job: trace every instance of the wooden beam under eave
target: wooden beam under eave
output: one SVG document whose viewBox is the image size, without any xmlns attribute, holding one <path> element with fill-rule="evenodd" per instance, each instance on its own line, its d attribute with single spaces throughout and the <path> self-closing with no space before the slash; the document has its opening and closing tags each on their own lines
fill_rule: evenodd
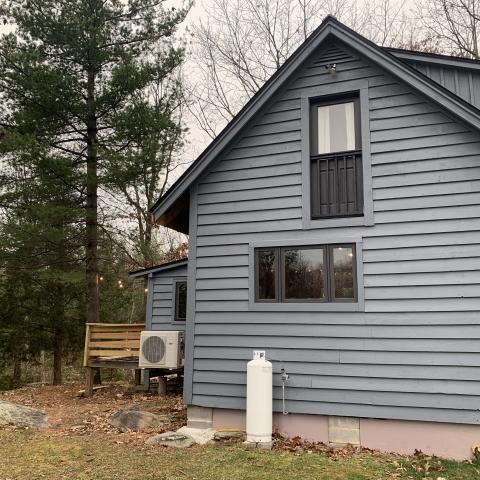
<svg viewBox="0 0 480 480">
<path fill-rule="evenodd" d="M 189 234 L 189 217 L 190 197 L 188 193 L 183 195 L 165 212 L 156 220 L 156 223 L 187 235 Z"/>
</svg>

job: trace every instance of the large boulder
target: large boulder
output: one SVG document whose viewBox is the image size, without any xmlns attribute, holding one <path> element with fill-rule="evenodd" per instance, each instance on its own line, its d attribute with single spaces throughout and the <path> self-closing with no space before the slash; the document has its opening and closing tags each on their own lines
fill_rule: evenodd
<svg viewBox="0 0 480 480">
<path fill-rule="evenodd" d="M 0 426 L 10 425 L 18 427 L 31 428 L 44 428 L 49 426 L 47 414 L 39 410 L 25 406 L 5 402 L 0 400 Z"/>
<path fill-rule="evenodd" d="M 108 419 L 108 423 L 123 432 L 134 431 L 139 431 L 144 429 L 162 427 L 170 423 L 175 420 L 175 417 L 171 415 L 159 415 L 144 411 L 138 410 L 121 410 L 112 414 Z"/>
<path fill-rule="evenodd" d="M 186 448 L 190 447 L 196 443 L 193 437 L 188 435 L 176 432 L 166 432 L 161 434 L 151 437 L 145 442 L 149 445 L 160 445 L 170 447 L 182 448 Z"/>
</svg>

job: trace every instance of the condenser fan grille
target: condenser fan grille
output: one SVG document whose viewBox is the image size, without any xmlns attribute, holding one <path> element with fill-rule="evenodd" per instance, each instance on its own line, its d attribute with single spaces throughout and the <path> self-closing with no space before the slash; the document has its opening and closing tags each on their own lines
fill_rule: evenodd
<svg viewBox="0 0 480 480">
<path fill-rule="evenodd" d="M 142 353 L 144 357 L 149 363 L 156 364 L 160 363 L 164 359 L 165 351 L 165 343 L 163 338 L 156 336 L 152 336 L 146 339 L 145 339 L 142 345 Z"/>
</svg>

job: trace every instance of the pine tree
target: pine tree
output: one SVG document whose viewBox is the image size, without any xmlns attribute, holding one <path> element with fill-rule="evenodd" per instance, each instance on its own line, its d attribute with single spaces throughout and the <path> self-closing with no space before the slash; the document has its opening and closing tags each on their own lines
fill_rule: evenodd
<svg viewBox="0 0 480 480">
<path fill-rule="evenodd" d="M 167 9 L 160 0 L 4 0 L 1 14 L 3 21 L 13 25 L 14 31 L 2 37 L 0 44 L 0 97 L 2 104 L 0 123 L 7 135 L 18 140 L 10 143 L 9 158 L 22 155 L 28 143 L 30 151 L 42 151 L 51 158 L 61 159 L 75 173 L 70 179 L 72 188 L 80 195 L 84 210 L 85 234 L 84 238 L 87 300 L 87 322 L 99 322 L 98 273 L 98 248 L 99 230 L 103 220 L 99 214 L 99 189 L 103 187 L 107 167 L 116 156 L 122 161 L 122 152 L 146 136 L 141 127 L 145 116 L 137 100 L 168 70 L 183 59 L 184 48 L 175 46 L 174 34 L 187 13 L 189 6 Z M 33 163 L 41 161 L 33 155 L 29 158 Z M 127 174 L 123 179 L 127 185 L 130 180 Z"/>
<path fill-rule="evenodd" d="M 75 184 L 75 173 L 69 162 L 62 158 L 51 157 L 39 148 L 36 141 L 28 142 L 24 135 L 21 155 L 6 154 L 13 148 L 18 146 L 18 137 L 5 135 L 0 151 L 4 154 L 1 201 L 3 217 L 0 232 L 0 294 L 2 298 L 2 311 L 0 315 L 0 327 L 4 340 L 3 348 L 4 354 L 10 354 L 14 364 L 14 382 L 19 383 L 21 361 L 37 358 L 41 350 L 53 352 L 53 384 L 62 384 L 62 361 L 66 347 L 82 328 L 85 318 L 81 310 L 83 303 L 84 278 L 80 269 L 84 257 L 83 236 L 83 211 L 81 204 L 82 197 L 71 185 Z"/>
</svg>

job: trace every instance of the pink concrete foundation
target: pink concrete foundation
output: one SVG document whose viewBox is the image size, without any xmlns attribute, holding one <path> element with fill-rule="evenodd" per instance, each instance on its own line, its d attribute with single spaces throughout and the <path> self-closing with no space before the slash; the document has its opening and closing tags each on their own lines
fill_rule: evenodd
<svg viewBox="0 0 480 480">
<path fill-rule="evenodd" d="M 274 413 L 273 420 L 273 428 L 278 431 L 283 435 L 290 438 L 300 435 L 304 439 L 310 441 L 318 441 L 328 443 L 328 417 L 315 415 L 293 414 L 285 415 Z M 223 409 L 213 409 L 213 428 L 221 429 L 222 428 L 230 428 L 234 429 L 245 430 L 246 421 L 244 411 Z"/>
<path fill-rule="evenodd" d="M 394 452 L 402 454 L 412 454 L 416 449 L 430 455 L 459 460 L 470 459 L 472 455 L 471 446 L 480 444 L 480 425 L 473 425 L 431 422 L 366 419 L 360 419 L 360 436 L 362 446 L 383 451 Z"/>
<path fill-rule="evenodd" d="M 360 444 L 365 447 L 386 452 L 393 452 L 403 454 L 413 454 L 416 449 L 430 455 L 459 460 L 471 459 L 471 446 L 480 444 L 480 425 L 472 425 L 413 421 L 366 419 L 360 419 Z M 294 414 L 284 415 L 275 413 L 273 419 L 274 429 L 278 430 L 282 435 L 289 437 L 299 436 L 308 441 L 317 441 L 329 443 L 329 427 L 328 416 L 318 415 Z M 245 412 L 237 410 L 213 409 L 213 429 L 228 428 L 245 429 Z"/>
</svg>

